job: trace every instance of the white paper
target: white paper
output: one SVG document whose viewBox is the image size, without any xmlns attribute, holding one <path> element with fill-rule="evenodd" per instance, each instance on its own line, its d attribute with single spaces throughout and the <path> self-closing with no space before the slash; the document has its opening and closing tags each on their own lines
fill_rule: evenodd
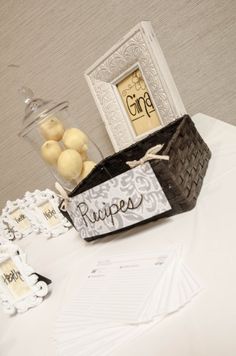
<svg viewBox="0 0 236 356">
<path fill-rule="evenodd" d="M 92 265 L 85 277 L 85 281 L 80 287 L 69 304 L 65 307 L 57 321 L 54 336 L 57 344 L 58 354 L 62 356 L 102 356 L 109 355 L 113 348 L 141 334 L 158 323 L 169 314 L 178 310 L 191 300 L 194 295 L 199 292 L 200 286 L 187 266 L 181 260 L 181 246 L 175 246 L 152 254 L 124 255 L 102 257 Z"/>
</svg>

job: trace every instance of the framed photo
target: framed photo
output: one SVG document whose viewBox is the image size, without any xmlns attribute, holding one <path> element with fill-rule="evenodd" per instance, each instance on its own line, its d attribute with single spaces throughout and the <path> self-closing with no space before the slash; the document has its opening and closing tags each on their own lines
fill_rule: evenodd
<svg viewBox="0 0 236 356">
<path fill-rule="evenodd" d="M 85 72 L 85 76 L 110 138 L 115 150 L 118 151 L 134 143 L 186 113 L 185 109 L 161 49 L 150 22 L 142 22 L 135 27 L 93 65 Z"/>
<path fill-rule="evenodd" d="M 50 237 L 56 237 L 68 231 L 72 226 L 70 222 L 62 215 L 58 207 L 60 202 L 58 196 L 52 190 L 46 189 L 45 191 L 41 191 L 37 190 L 32 193 L 27 192 L 23 200 L 27 215 L 32 225 L 34 230 L 49 238 Z"/>
<path fill-rule="evenodd" d="M 56 237 L 68 231 L 72 226 L 70 222 L 62 215 L 58 207 L 60 202 L 58 196 L 52 190 L 47 189 L 43 191 L 37 190 L 34 192 L 26 192 L 24 197 L 15 201 L 8 201 L 5 207 L 2 211 L 2 214 L 0 218 L 0 231 L 2 231 L 2 236 L 10 240 L 20 239 L 29 235 L 32 233 L 39 233 L 47 237 Z"/>
<path fill-rule="evenodd" d="M 46 283 L 42 281 L 38 281 L 38 277 L 30 266 L 25 263 L 25 256 L 17 246 L 11 243 L 8 243 L 0 245 L 0 302 L 5 312 L 11 315 L 17 312 L 24 312 L 30 308 L 35 306 L 42 302 L 43 298 L 48 294 L 48 287 Z"/>
<path fill-rule="evenodd" d="M 29 218 L 26 213 L 25 209 L 24 208 L 23 201 L 19 199 L 18 199 L 14 201 L 7 201 L 6 206 L 3 208 L 1 218 L 3 228 L 5 237 L 9 239 L 9 240 L 20 239 L 23 237 L 30 235 L 32 232 L 32 225 Z"/>
</svg>

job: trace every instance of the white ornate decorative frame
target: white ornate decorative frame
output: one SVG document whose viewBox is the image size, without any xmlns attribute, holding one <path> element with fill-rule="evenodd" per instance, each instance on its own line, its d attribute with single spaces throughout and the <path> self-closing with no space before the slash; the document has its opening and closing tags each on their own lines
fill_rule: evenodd
<svg viewBox="0 0 236 356">
<path fill-rule="evenodd" d="M 27 192 L 25 195 L 23 200 L 27 215 L 28 219 L 29 218 L 34 230 L 40 233 L 48 238 L 52 237 L 56 237 L 68 231 L 72 226 L 70 222 L 62 215 L 58 207 L 60 202 L 58 196 L 52 191 L 48 189 L 42 191 L 37 190 L 32 193 Z M 58 223 L 52 226 L 48 223 L 40 207 L 46 203 L 50 203 L 50 204 L 54 210 L 56 219 L 58 220 Z"/>
<path fill-rule="evenodd" d="M 160 118 L 161 124 L 159 128 L 167 124 L 186 113 L 185 109 L 163 54 L 150 22 L 142 22 L 136 26 L 114 46 L 110 50 L 85 72 L 85 76 L 91 91 L 106 127 L 108 133 L 115 150 L 118 151 L 141 139 L 157 129 L 154 129 L 144 134 L 137 136 L 134 131 L 122 102 L 116 85 L 136 69 L 139 68 L 146 84 L 154 106 Z"/>
<path fill-rule="evenodd" d="M 13 244 L 8 242 L 8 243 L 0 245 L 0 264 L 9 259 L 12 261 L 17 268 L 21 278 L 28 287 L 29 291 L 25 296 L 19 298 L 15 298 L 12 294 L 7 286 L 4 282 L 3 278 L 0 275 L 0 304 L 2 305 L 4 312 L 11 315 L 17 312 L 25 312 L 30 308 L 35 306 L 41 303 L 48 292 L 48 287 L 46 283 L 42 281 L 38 281 L 38 276 L 35 274 L 33 269 L 26 262 L 26 257 L 22 252 L 17 246 Z"/>
<path fill-rule="evenodd" d="M 21 230 L 17 224 L 11 216 L 12 213 L 18 209 L 23 212 L 26 217 L 29 221 L 30 224 L 30 220 L 25 211 L 22 199 L 18 199 L 14 201 L 7 201 L 6 206 L 3 208 L 1 216 L 2 225 L 5 237 L 10 240 L 19 239 L 20 239 L 29 235 L 33 232 L 31 223 L 28 228 L 24 230 Z"/>
</svg>

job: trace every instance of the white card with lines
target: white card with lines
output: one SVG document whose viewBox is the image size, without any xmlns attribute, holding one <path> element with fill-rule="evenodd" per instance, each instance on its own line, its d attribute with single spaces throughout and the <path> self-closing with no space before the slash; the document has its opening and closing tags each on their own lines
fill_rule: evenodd
<svg viewBox="0 0 236 356">
<path fill-rule="evenodd" d="M 122 255 L 99 258 L 91 267 L 85 277 L 84 282 L 76 292 L 68 305 L 64 307 L 57 321 L 54 334 L 59 356 L 92 356 L 102 356 L 109 355 L 114 348 L 133 337 L 141 334 L 154 325 L 160 322 L 165 316 L 178 310 L 191 300 L 193 296 L 199 292 L 200 286 L 190 271 L 181 260 L 181 246 L 175 246 L 155 253 L 138 255 Z"/>
</svg>

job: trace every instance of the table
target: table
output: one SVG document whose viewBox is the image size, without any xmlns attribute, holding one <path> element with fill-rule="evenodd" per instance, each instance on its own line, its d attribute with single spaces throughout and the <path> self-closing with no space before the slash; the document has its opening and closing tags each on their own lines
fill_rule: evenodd
<svg viewBox="0 0 236 356">
<path fill-rule="evenodd" d="M 42 236 L 32 236 L 19 241 L 19 245 L 27 252 L 29 262 L 37 272 L 51 278 L 53 282 L 51 295 L 42 304 L 26 313 L 9 318 L 0 311 L 0 356 L 7 356 L 55 356 L 56 352 L 52 337 L 54 323 L 62 305 L 68 299 L 73 288 L 76 288 L 83 276 L 83 272 L 92 259 L 102 251 L 109 253 L 118 253 L 145 250 L 154 250 L 174 242 L 181 242 L 184 247 L 184 259 L 204 286 L 203 291 L 189 304 L 177 313 L 170 316 L 137 339 L 126 343 L 115 350 L 110 356 L 171 356 L 175 355 L 190 356 L 232 356 L 236 354 L 236 285 L 235 281 L 236 261 L 236 245 L 235 232 L 236 224 L 235 213 L 236 191 L 235 187 L 236 175 L 236 127 L 202 114 L 196 114 L 193 118 L 197 128 L 212 151 L 212 157 L 196 207 L 191 211 L 142 226 L 121 234 L 99 240 L 93 243 L 87 243 L 79 238 L 77 232 L 73 230 L 58 238 L 47 240 Z"/>
</svg>

